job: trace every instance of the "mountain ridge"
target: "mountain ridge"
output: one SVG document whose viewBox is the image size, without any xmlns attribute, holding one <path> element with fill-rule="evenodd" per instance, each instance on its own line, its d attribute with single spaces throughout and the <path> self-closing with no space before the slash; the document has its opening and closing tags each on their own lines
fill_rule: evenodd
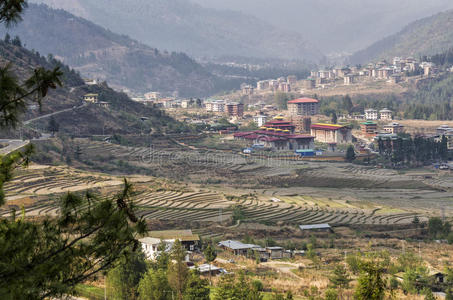
<svg viewBox="0 0 453 300">
<path fill-rule="evenodd" d="M 349 62 L 354 63 L 364 63 L 381 59 L 388 59 L 397 56 L 417 56 L 432 55 L 446 51 L 453 46 L 453 9 L 412 22 L 404 27 L 401 31 L 376 42 L 366 48 L 355 53 L 349 58 Z"/>
<path fill-rule="evenodd" d="M 140 92 L 155 90 L 166 93 L 177 91 L 183 96 L 205 96 L 223 90 L 222 84 L 226 84 L 226 89 L 230 88 L 228 83 L 211 74 L 193 59 L 183 53 L 160 51 L 142 44 L 126 36 L 117 34 L 105 29 L 98 25 L 60 9 L 53 9 L 43 4 L 30 4 L 24 15 L 24 20 L 11 29 L 1 28 L 0 34 L 19 35 L 27 46 L 45 54 L 50 53 L 83 74 L 85 77 L 99 79 L 118 89 L 126 88 Z"/>
<path fill-rule="evenodd" d="M 280 29 L 258 18 L 233 11 L 224 11 L 206 8 L 194 3 L 183 0 L 135 0 L 126 2 L 118 0 L 100 0 L 96 1 L 84 0 L 34 0 L 34 2 L 45 3 L 52 7 L 61 8 L 92 21 L 115 32 L 128 35 L 150 46 L 171 51 L 181 51 L 197 57 L 214 57 L 231 55 L 236 56 L 269 57 L 304 59 L 308 61 L 317 61 L 324 57 L 319 51 L 304 41 L 302 36 L 295 32 L 288 32 Z"/>
</svg>

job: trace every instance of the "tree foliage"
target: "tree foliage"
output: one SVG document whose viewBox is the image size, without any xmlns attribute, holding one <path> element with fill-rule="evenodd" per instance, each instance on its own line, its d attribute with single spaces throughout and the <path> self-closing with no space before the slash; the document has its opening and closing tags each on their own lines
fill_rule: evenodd
<svg viewBox="0 0 453 300">
<path fill-rule="evenodd" d="M 352 162 L 353 161 L 356 159 L 356 155 L 355 153 L 354 146 L 350 145 L 349 145 L 346 152 L 346 159 L 348 162 Z"/>
<path fill-rule="evenodd" d="M 146 270 L 146 265 L 143 253 L 136 252 L 138 253 L 131 253 L 127 256 L 123 257 L 118 265 L 110 270 L 107 275 L 107 279 L 108 295 L 109 299 L 136 299 L 138 295 L 137 286 L 142 276 Z"/>
<path fill-rule="evenodd" d="M 114 199 L 99 199 L 89 193 L 82 196 L 69 193 L 60 200 L 60 214 L 55 218 L 47 218 L 41 222 L 33 222 L 22 219 L 16 220 L 0 219 L 0 288 L 0 298 L 27 298 L 40 299 L 74 292 L 75 285 L 98 273 L 114 267 L 118 258 L 129 253 L 137 248 L 136 235 L 145 231 L 145 223 L 133 216 L 133 204 L 130 198 L 132 186 L 125 180 L 125 187 Z M 84 205 L 86 209 L 79 209 Z"/>
<path fill-rule="evenodd" d="M 171 300 L 172 298 L 173 292 L 168 282 L 167 276 L 165 270 L 161 269 L 155 270 L 150 268 L 145 274 L 139 283 L 138 290 L 140 300 Z"/>
<path fill-rule="evenodd" d="M 193 271 L 189 274 L 183 298 L 185 300 L 190 300 L 194 299 L 201 300 L 209 300 L 210 298 L 210 290 L 208 281 L 204 279 L 201 279 L 199 274 L 195 271 Z"/>
<path fill-rule="evenodd" d="M 385 291 L 385 283 L 383 279 L 384 269 L 378 264 L 372 261 L 363 261 L 360 265 L 361 274 L 360 274 L 354 296 L 356 300 L 380 300 L 384 299 Z"/>
<path fill-rule="evenodd" d="M 262 300 L 263 298 L 261 294 L 247 278 L 242 273 L 237 276 L 231 274 L 225 275 L 220 278 L 216 291 L 212 299 L 215 300 L 241 300 L 245 299 L 250 300 Z"/>
<path fill-rule="evenodd" d="M 170 257 L 172 261 L 170 261 L 167 273 L 169 283 L 172 288 L 176 293 L 179 300 L 182 300 L 188 277 L 188 269 L 185 262 L 186 252 L 180 241 L 176 240 L 173 246 L 172 251 Z"/>
</svg>

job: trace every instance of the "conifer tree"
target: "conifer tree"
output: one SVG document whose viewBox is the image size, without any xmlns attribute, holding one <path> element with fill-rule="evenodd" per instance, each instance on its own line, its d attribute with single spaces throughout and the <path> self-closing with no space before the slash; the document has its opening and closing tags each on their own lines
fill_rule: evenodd
<svg viewBox="0 0 453 300">
<path fill-rule="evenodd" d="M 170 257 L 172 261 L 169 264 L 167 274 L 169 283 L 172 288 L 176 293 L 179 300 L 182 300 L 188 276 L 188 268 L 185 262 L 186 252 L 180 241 L 176 240 L 173 246 L 172 251 Z"/>
</svg>

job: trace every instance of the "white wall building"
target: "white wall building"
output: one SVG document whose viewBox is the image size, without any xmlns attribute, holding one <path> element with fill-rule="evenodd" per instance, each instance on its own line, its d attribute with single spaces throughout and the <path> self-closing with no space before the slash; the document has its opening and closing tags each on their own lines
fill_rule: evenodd
<svg viewBox="0 0 453 300">
<path fill-rule="evenodd" d="M 378 111 L 374 109 L 366 109 L 365 112 L 365 119 L 370 120 L 377 120 L 378 118 Z"/>
<path fill-rule="evenodd" d="M 212 101 L 208 101 L 205 103 L 206 109 L 206 111 L 211 112 L 225 112 L 225 110 L 226 102 L 223 100 L 210 100 Z"/>
<path fill-rule="evenodd" d="M 262 127 L 267 121 L 268 117 L 264 115 L 253 116 L 254 122 L 259 126 L 257 127 Z"/>
<path fill-rule="evenodd" d="M 394 113 L 390 110 L 386 108 L 383 109 L 379 111 L 381 121 L 382 120 L 392 120 L 392 113 Z"/>
<path fill-rule="evenodd" d="M 154 260 L 158 257 L 161 252 L 162 251 L 158 251 L 160 244 L 163 243 L 165 244 L 165 252 L 169 252 L 172 248 L 175 241 L 176 240 L 163 240 L 155 238 L 150 237 L 146 237 L 139 240 L 142 246 L 142 249 L 147 259 Z"/>
</svg>

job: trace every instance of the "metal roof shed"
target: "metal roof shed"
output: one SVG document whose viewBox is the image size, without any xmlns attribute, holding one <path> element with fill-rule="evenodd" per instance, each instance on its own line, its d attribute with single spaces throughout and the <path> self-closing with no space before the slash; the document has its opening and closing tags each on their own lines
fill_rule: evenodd
<svg viewBox="0 0 453 300">
<path fill-rule="evenodd" d="M 328 230 L 332 231 L 332 227 L 329 224 L 325 223 L 326 224 L 317 224 L 303 225 L 299 225 L 299 228 L 302 230 Z"/>
</svg>

